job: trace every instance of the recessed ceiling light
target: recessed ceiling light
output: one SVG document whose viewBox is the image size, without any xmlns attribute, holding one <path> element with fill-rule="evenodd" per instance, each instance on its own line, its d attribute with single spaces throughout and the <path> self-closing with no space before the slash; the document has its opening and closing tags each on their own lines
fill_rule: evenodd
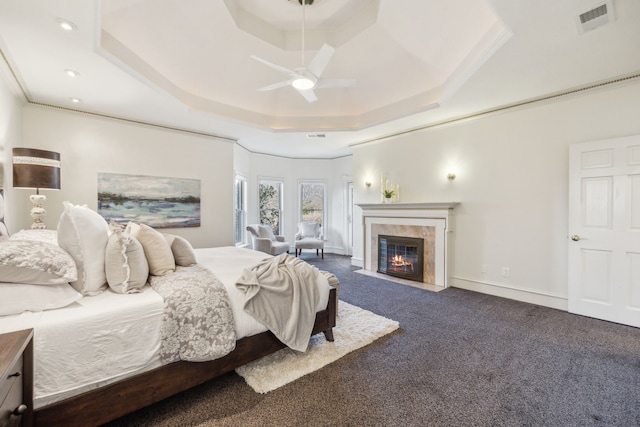
<svg viewBox="0 0 640 427">
<path fill-rule="evenodd" d="M 73 103 L 80 103 L 81 101 L 81 99 L 73 97 L 70 97 L 69 100 Z"/>
<path fill-rule="evenodd" d="M 62 29 L 66 31 L 70 31 L 77 30 L 78 27 L 72 22 L 65 19 L 59 18 L 58 17 L 57 21 L 59 25 Z"/>
<path fill-rule="evenodd" d="M 65 69 L 65 72 L 68 76 L 73 77 L 79 77 L 80 75 L 80 73 L 74 70 L 70 69 Z"/>
</svg>

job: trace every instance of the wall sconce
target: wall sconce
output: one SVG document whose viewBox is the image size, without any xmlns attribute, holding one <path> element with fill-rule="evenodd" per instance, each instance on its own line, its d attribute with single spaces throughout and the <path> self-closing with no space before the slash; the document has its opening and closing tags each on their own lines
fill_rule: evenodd
<svg viewBox="0 0 640 427">
<path fill-rule="evenodd" d="M 449 172 L 447 176 L 448 180 L 455 180 L 456 176 L 456 174 L 452 172 Z"/>
<path fill-rule="evenodd" d="M 371 187 L 372 183 L 369 181 L 365 181 L 365 186 L 367 187 Z"/>
<path fill-rule="evenodd" d="M 56 152 L 26 148 L 13 148 L 13 188 L 36 188 L 36 194 L 29 197 L 34 206 L 30 212 L 34 221 L 30 228 L 35 229 L 45 229 L 46 227 L 44 220 L 46 216 L 46 211 L 42 205 L 46 200 L 46 196 L 38 194 L 40 189 L 60 189 L 60 154 Z"/>
</svg>

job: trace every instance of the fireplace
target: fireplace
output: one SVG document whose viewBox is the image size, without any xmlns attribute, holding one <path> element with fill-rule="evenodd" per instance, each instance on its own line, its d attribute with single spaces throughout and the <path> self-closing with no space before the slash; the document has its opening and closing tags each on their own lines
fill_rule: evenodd
<svg viewBox="0 0 640 427">
<path fill-rule="evenodd" d="M 351 261 L 355 266 L 359 260 L 363 269 L 363 273 L 380 276 L 378 240 L 378 236 L 399 236 L 423 239 L 423 251 L 422 278 L 415 280 L 407 280 L 403 278 L 384 275 L 390 280 L 420 288 L 438 291 L 444 289 L 448 286 L 447 273 L 447 261 L 449 233 L 453 231 L 453 210 L 459 203 L 455 202 L 437 203 L 422 202 L 412 203 L 385 203 L 364 204 L 357 204 L 362 209 L 363 229 L 363 255 L 360 261 L 355 254 Z"/>
<path fill-rule="evenodd" d="M 424 239 L 411 237 L 383 235 L 378 235 L 378 272 L 384 274 L 418 282 L 423 282 L 424 246 Z"/>
</svg>

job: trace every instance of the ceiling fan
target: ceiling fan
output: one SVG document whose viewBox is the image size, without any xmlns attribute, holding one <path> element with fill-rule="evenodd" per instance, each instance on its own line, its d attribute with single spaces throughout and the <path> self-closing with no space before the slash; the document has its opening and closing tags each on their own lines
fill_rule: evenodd
<svg viewBox="0 0 640 427">
<path fill-rule="evenodd" d="M 313 1 L 305 0 L 299 0 L 302 6 L 302 65 L 293 70 L 267 61 L 254 55 L 250 56 L 254 59 L 287 75 L 289 79 L 257 89 L 259 91 L 268 91 L 284 87 L 290 86 L 297 90 L 310 104 L 318 100 L 313 89 L 320 88 L 325 88 L 348 87 L 354 86 L 356 82 L 354 79 L 325 79 L 321 78 L 322 73 L 328 64 L 335 51 L 334 48 L 325 43 L 311 61 L 308 67 L 304 67 L 305 37 L 305 4 L 313 4 Z"/>
</svg>

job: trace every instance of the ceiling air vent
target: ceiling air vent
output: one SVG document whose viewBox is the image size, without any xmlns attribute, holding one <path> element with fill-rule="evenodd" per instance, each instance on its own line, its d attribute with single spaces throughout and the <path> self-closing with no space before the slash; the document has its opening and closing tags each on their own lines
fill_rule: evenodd
<svg viewBox="0 0 640 427">
<path fill-rule="evenodd" d="M 307 138 L 312 139 L 325 138 L 326 136 L 326 135 L 322 133 L 317 133 L 319 134 L 307 134 Z"/>
<path fill-rule="evenodd" d="M 580 14 L 576 17 L 576 21 L 579 33 L 581 34 L 607 24 L 614 20 L 613 7 L 612 0 L 608 0 L 601 3 L 595 7 Z"/>
</svg>

